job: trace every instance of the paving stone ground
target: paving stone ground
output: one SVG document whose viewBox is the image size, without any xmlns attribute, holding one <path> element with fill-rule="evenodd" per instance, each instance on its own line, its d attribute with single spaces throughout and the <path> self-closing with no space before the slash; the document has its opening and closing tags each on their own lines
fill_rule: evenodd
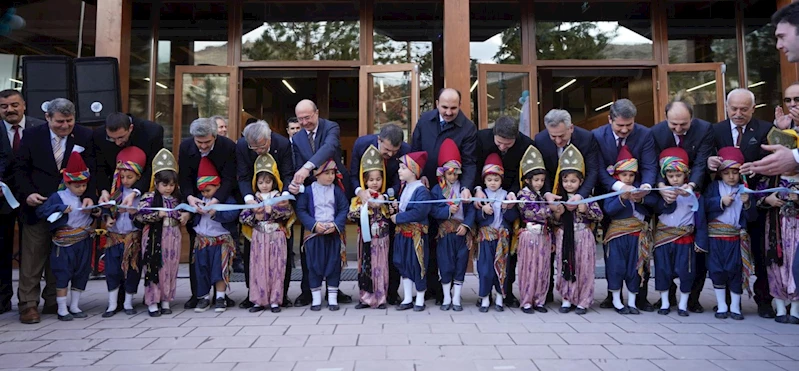
<svg viewBox="0 0 799 371">
<path fill-rule="evenodd" d="M 525 314 L 515 308 L 501 312 L 479 313 L 475 307 L 477 279 L 469 274 L 464 290 L 465 310 L 459 313 L 441 311 L 429 300 L 426 312 L 386 310 L 354 310 L 354 304 L 343 305 L 339 312 L 311 312 L 308 307 L 284 309 L 282 313 L 261 312 L 254 314 L 234 307 L 223 313 L 183 311 L 183 304 L 189 297 L 188 279 L 180 279 L 173 315 L 150 318 L 141 302 L 142 288 L 136 298 L 138 314 L 131 316 L 120 313 L 108 320 L 100 317 L 107 304 L 104 281 L 91 281 L 80 306 L 91 316 L 69 322 L 59 322 L 54 315 L 45 315 L 39 325 L 19 324 L 17 310 L 0 316 L 0 368 L 11 369 L 99 371 L 104 370 L 255 370 L 284 371 L 411 370 L 462 371 L 527 370 L 632 371 L 799 370 L 799 325 L 780 324 L 758 317 L 752 299 L 744 299 L 745 321 L 718 320 L 709 312 L 682 317 L 643 313 L 638 316 L 622 316 L 611 310 L 597 308 L 606 293 L 604 280 L 596 280 L 596 303 L 585 316 L 558 313 L 559 296 L 546 314 Z M 715 297 L 708 281 L 701 302 L 709 311 L 714 304 Z M 247 294 L 244 283 L 233 283 L 231 296 L 238 302 Z M 356 282 L 343 282 L 342 291 L 356 295 Z M 299 284 L 293 283 L 290 292 L 291 299 L 299 293 Z M 649 301 L 658 300 L 651 287 Z"/>
</svg>

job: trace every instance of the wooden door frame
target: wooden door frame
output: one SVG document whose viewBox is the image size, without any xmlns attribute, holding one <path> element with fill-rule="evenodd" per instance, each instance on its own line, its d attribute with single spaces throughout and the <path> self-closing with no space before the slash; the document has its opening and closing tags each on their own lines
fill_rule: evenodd
<svg viewBox="0 0 799 371">
<path fill-rule="evenodd" d="M 516 65 L 504 64 L 477 64 L 478 74 L 477 76 L 478 80 L 478 107 L 478 129 L 483 129 L 487 128 L 488 115 L 487 114 L 487 96 L 485 93 L 487 90 L 487 73 L 492 72 L 527 73 L 529 77 L 527 89 L 529 93 L 528 102 L 529 106 L 530 126 L 530 137 L 534 137 L 539 131 L 538 119 L 539 115 L 538 108 L 538 88 L 537 66 L 529 64 L 520 64 Z M 536 102 L 535 106 L 531 102 Z"/>
<path fill-rule="evenodd" d="M 410 72 L 411 78 L 410 122 L 410 128 L 408 141 L 409 143 L 414 129 L 419 117 L 419 106 L 420 102 L 419 91 L 419 66 L 414 63 L 405 63 L 401 64 L 377 65 L 366 65 L 360 66 L 359 73 L 359 137 L 370 134 L 369 121 L 369 101 L 372 94 L 373 84 L 370 83 L 370 75 L 376 73 L 406 72 Z"/>
<path fill-rule="evenodd" d="M 229 115 L 228 120 L 228 133 L 227 137 L 235 141 L 238 139 L 239 132 L 239 120 L 240 100 L 238 68 L 234 66 L 201 66 L 179 65 L 175 67 L 173 119 L 173 153 L 177 154 L 182 136 L 182 105 L 183 83 L 183 76 L 188 73 L 203 74 L 228 74 L 228 93 L 229 97 L 228 106 Z"/>
<path fill-rule="evenodd" d="M 658 77 L 657 82 L 659 107 L 665 107 L 669 103 L 668 72 L 707 72 L 711 71 L 715 72 L 716 79 L 717 113 L 717 121 L 721 121 L 726 118 L 725 105 L 725 86 L 724 73 L 725 63 L 717 63 L 696 63 L 674 64 L 661 65 L 657 69 Z M 658 122 L 665 120 L 665 111 L 659 109 L 655 117 Z"/>
</svg>

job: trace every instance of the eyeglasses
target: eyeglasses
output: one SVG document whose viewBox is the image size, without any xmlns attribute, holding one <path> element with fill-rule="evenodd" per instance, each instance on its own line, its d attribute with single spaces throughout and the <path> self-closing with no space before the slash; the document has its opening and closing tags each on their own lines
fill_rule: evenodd
<svg viewBox="0 0 799 371">
<path fill-rule="evenodd" d="M 795 103 L 799 104 L 799 97 L 786 97 L 782 99 L 785 104 L 789 104 L 792 100 Z"/>
</svg>

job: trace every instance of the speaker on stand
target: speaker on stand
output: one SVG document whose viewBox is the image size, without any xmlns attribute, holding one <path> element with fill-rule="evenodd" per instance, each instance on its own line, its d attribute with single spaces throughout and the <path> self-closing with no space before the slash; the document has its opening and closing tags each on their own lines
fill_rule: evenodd
<svg viewBox="0 0 799 371">
<path fill-rule="evenodd" d="M 73 68 L 72 59 L 64 56 L 26 56 L 22 58 L 23 80 L 22 95 L 27 107 L 26 115 L 44 120 L 48 102 L 56 98 L 65 98 L 74 102 L 72 91 L 72 74 Z"/>
<path fill-rule="evenodd" d="M 121 111 L 121 98 L 119 78 L 119 68 L 118 59 L 111 57 L 87 57 L 74 59 L 75 104 L 77 109 L 76 120 L 79 124 L 87 126 L 99 126 L 104 124 L 108 115 Z"/>
</svg>

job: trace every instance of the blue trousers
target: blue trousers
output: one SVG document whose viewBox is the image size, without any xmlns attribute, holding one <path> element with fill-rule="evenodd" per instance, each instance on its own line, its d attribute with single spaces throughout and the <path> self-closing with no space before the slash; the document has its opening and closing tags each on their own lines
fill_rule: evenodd
<svg viewBox="0 0 799 371">
<path fill-rule="evenodd" d="M 442 284 L 447 284 L 453 281 L 459 282 L 463 282 L 465 278 L 465 274 L 468 263 L 469 252 L 466 242 L 466 236 L 459 236 L 454 233 L 450 233 L 438 240 L 436 255 L 437 254 L 438 267 L 440 274 L 440 280 Z"/>
<path fill-rule="evenodd" d="M 427 283 L 428 271 L 422 276 L 422 270 L 414 247 L 412 238 L 403 236 L 399 233 L 395 235 L 394 244 L 394 250 L 392 260 L 402 278 L 411 279 L 415 284 L 417 291 L 427 291 Z M 423 233 L 422 238 L 425 271 L 429 266 L 429 248 L 427 240 L 428 236 Z"/>
<path fill-rule="evenodd" d="M 487 297 L 491 292 L 492 286 L 498 293 L 502 293 L 502 287 L 494 267 L 494 263 L 498 241 L 494 240 L 495 241 L 483 241 L 479 243 L 479 252 L 477 264 L 478 277 L 479 281 L 479 288 L 478 293 L 479 297 Z"/>
<path fill-rule="evenodd" d="M 637 266 L 638 262 L 638 243 L 639 237 L 635 235 L 626 235 L 615 238 L 608 243 L 608 259 L 606 263 L 608 277 L 607 278 L 608 290 L 614 291 L 621 290 L 622 284 L 626 284 L 629 293 L 637 294 L 641 283 L 641 278 L 638 272 Z"/>
<path fill-rule="evenodd" d="M 122 264 L 124 253 L 124 244 L 117 244 L 106 248 L 105 254 L 105 271 L 107 287 L 109 291 L 119 288 L 124 280 L 124 289 L 126 293 L 135 294 L 137 292 L 141 275 L 141 269 L 137 270 L 132 267 L 127 267 L 127 274 L 122 270 Z M 141 268 L 141 255 L 134 257 L 137 261 L 137 266 Z"/>
<path fill-rule="evenodd" d="M 709 249 L 706 262 L 711 280 L 712 280 L 714 287 L 719 289 L 728 287 L 732 293 L 739 294 L 743 293 L 742 261 L 740 240 L 728 241 L 723 239 L 710 237 L 709 242 Z"/>
<path fill-rule="evenodd" d="M 655 269 L 655 287 L 657 291 L 667 291 L 675 277 L 680 279 L 680 293 L 690 293 L 696 273 L 696 255 L 693 244 L 678 244 L 673 242 L 658 247 L 654 249 Z"/>
<path fill-rule="evenodd" d="M 72 290 L 85 290 L 91 271 L 91 262 L 93 238 L 87 238 L 79 242 L 70 246 L 59 246 L 53 245 L 50 257 L 50 263 L 52 271 L 56 278 L 56 289 L 62 289 L 69 288 L 70 281 Z"/>
<path fill-rule="evenodd" d="M 202 297 L 210 293 L 214 285 L 218 282 L 224 280 L 222 262 L 221 245 L 214 245 L 212 246 L 207 246 L 201 249 L 194 249 L 194 264 L 195 274 L 197 281 L 197 297 Z"/>
<path fill-rule="evenodd" d="M 339 234 L 335 233 L 327 235 L 320 235 L 312 238 L 304 244 L 308 269 L 308 280 L 310 289 L 320 288 L 324 279 L 329 287 L 338 287 L 340 283 L 341 269 L 341 256 L 340 254 L 341 242 Z"/>
</svg>

